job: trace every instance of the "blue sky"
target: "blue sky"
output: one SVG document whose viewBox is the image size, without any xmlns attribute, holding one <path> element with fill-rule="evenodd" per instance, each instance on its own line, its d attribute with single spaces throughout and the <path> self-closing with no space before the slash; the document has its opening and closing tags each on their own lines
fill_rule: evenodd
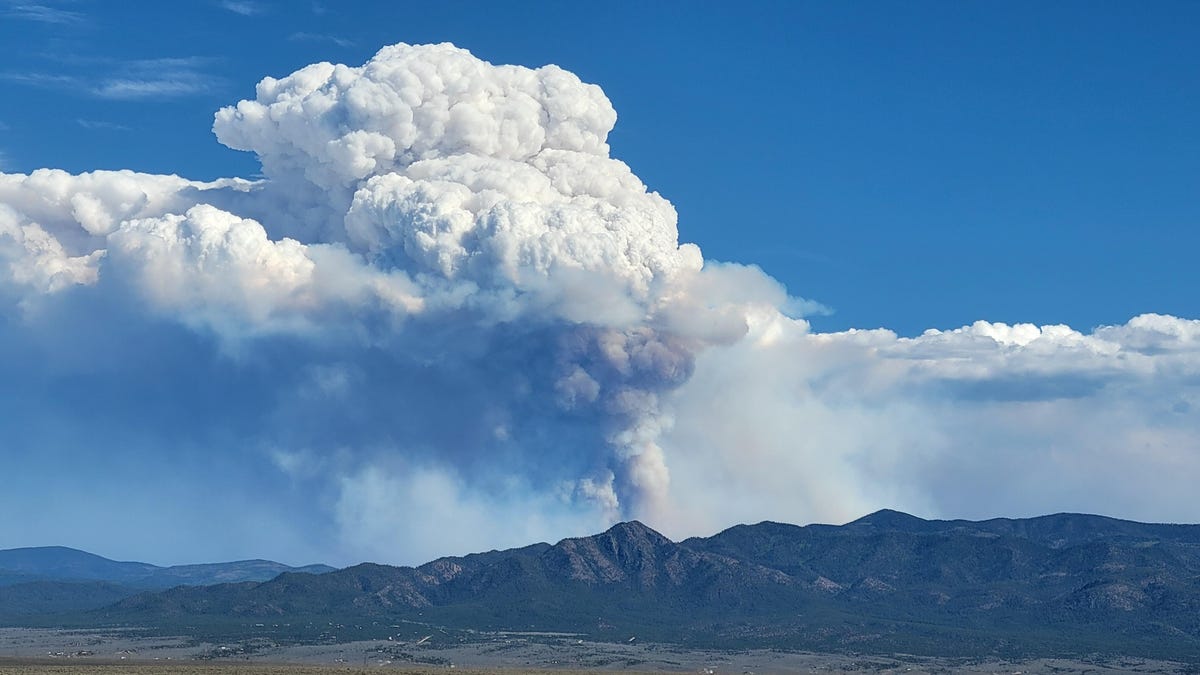
<svg viewBox="0 0 1200 675">
<path fill-rule="evenodd" d="M 320 60 L 359 64 L 385 44 L 451 41 L 494 63 L 558 64 L 603 87 L 621 118 L 612 135 L 613 153 L 677 206 L 682 239 L 699 243 L 709 258 L 758 264 L 793 291 L 836 310 L 815 324 L 824 329 L 885 326 L 906 335 L 984 320 L 1067 324 L 1084 330 L 1150 311 L 1195 316 L 1199 267 L 1191 263 L 1200 219 L 1200 83 L 1199 10 L 1194 3 L 751 3 L 620 3 L 604 11 L 572 3 L 394 3 L 214 2 L 48 3 L 42 15 L 10 1 L 0 31 L 4 69 L 0 145 L 8 170 L 126 168 L 202 179 L 255 173 L 256 161 L 215 143 L 209 130 L 214 110 L 251 94 L 255 81 Z M 100 91 L 108 81 L 170 82 L 171 92 Z"/>
<path fill-rule="evenodd" d="M 166 564 L 264 556 L 292 563 L 420 562 L 434 557 L 596 532 L 617 519 L 637 517 L 677 538 L 758 520 L 843 522 L 883 506 L 934 517 L 994 517 L 1081 510 L 1137 519 L 1200 522 L 1193 481 L 1200 464 L 1200 309 L 1196 304 L 1200 169 L 1200 7 L 1193 3 L 617 3 L 601 8 L 581 3 L 131 2 L 0 0 L 0 407 L 0 512 L 29 514 L 0 520 L 0 547 L 58 544 Z"/>
</svg>

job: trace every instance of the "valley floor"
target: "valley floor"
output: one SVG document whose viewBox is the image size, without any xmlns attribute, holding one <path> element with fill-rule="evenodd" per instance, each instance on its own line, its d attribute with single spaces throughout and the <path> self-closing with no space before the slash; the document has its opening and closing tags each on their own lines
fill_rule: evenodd
<svg viewBox="0 0 1200 675">
<path fill-rule="evenodd" d="M 0 628 L 0 675 L 314 675 L 382 673 L 413 675 L 456 673 L 463 675 L 514 673 L 687 673 L 732 674 L 865 672 L 910 675 L 957 673 L 994 673 L 1032 675 L 1147 673 L 1187 673 L 1195 671 L 1181 664 L 1140 659 L 1109 659 L 1092 662 L 1051 659 L 1021 661 L 942 659 L 911 656 L 865 656 L 758 650 L 691 650 L 668 645 L 631 643 L 621 644 L 587 642 L 561 635 L 508 633 L 481 634 L 477 643 L 439 644 L 434 640 L 404 643 L 374 640 L 334 644 L 286 646 L 257 643 L 210 644 L 185 638 L 141 637 L 129 633 L 12 628 Z"/>
</svg>

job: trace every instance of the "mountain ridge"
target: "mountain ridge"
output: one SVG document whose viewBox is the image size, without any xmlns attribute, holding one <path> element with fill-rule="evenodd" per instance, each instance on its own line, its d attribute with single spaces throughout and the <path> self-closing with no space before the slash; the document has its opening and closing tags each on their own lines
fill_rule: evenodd
<svg viewBox="0 0 1200 675">
<path fill-rule="evenodd" d="M 1084 514 L 1056 514 L 1031 519 L 927 520 L 894 511 L 880 511 L 843 525 L 793 525 L 770 521 L 728 528 L 714 535 L 675 542 L 637 521 L 620 523 L 599 534 L 506 550 L 437 559 L 412 568 L 366 563 L 321 575 L 286 572 L 268 581 L 183 587 L 135 595 L 71 619 L 92 624 L 227 628 L 273 622 L 324 627 L 332 620 L 368 626 L 408 622 L 454 630 L 530 630 L 579 633 L 598 639 L 626 640 L 630 634 L 669 643 L 816 650 L 944 654 L 1075 655 L 1099 651 L 1200 661 L 1200 526 L 1140 523 Z"/>
<path fill-rule="evenodd" d="M 143 589 L 165 588 L 189 582 L 200 585 L 208 585 L 230 581 L 265 581 L 284 571 L 302 571 L 316 574 L 334 571 L 333 567 L 318 564 L 296 567 L 262 559 L 241 560 L 225 562 L 162 566 L 133 561 L 117 561 L 82 550 L 63 546 L 42 546 L 0 549 L 0 586 L 6 585 L 3 580 L 7 577 L 24 581 L 104 581 Z"/>
<path fill-rule="evenodd" d="M 64 546 L 43 546 L 0 550 L 0 621 L 13 622 L 29 617 L 94 609 L 149 590 L 162 590 L 181 585 L 200 586 L 234 582 L 262 582 L 286 572 L 318 574 L 334 571 L 332 567 L 321 565 L 294 567 L 262 559 L 161 567 L 136 561 L 116 561 L 88 552 Z"/>
</svg>

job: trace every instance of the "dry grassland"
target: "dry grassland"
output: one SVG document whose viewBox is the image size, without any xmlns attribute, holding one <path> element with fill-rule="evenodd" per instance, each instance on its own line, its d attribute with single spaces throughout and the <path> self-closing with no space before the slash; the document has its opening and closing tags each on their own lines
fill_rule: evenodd
<svg viewBox="0 0 1200 675">
<path fill-rule="evenodd" d="M 332 665 L 325 666 L 228 662 L 224 663 L 165 662 L 105 662 L 75 659 L 68 660 L 16 659 L 0 658 L 0 675 L 381 675 L 446 675 L 451 672 L 457 675 L 519 675 L 523 673 L 536 673 L 540 675 L 573 675 L 586 671 L 519 669 L 482 669 L 435 667 L 389 666 L 385 668 Z M 638 673 L 623 671 L 628 675 L 638 675 Z"/>
</svg>

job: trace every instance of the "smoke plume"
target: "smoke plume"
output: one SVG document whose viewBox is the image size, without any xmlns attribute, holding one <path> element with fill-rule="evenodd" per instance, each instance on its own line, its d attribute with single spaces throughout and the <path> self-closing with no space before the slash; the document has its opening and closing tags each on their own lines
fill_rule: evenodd
<svg viewBox="0 0 1200 675">
<path fill-rule="evenodd" d="M 6 424 L 11 470 L 45 478 L 70 447 L 74 461 L 109 478 L 90 488 L 103 514 L 156 531 L 206 531 L 236 521 L 222 534 L 232 555 L 266 555 L 249 549 L 270 529 L 278 557 L 417 562 L 428 557 L 586 532 L 618 519 L 638 517 L 679 536 L 744 520 L 842 520 L 882 505 L 957 516 L 1121 507 L 1126 517 L 1200 518 L 1182 476 L 1196 473 L 1200 322 L 1150 314 L 1084 335 L 1067 327 L 985 324 L 905 339 L 883 330 L 818 335 L 793 309 L 808 306 L 755 267 L 705 261 L 697 246 L 679 242 L 675 209 L 611 154 L 606 140 L 618 117 L 601 89 L 557 67 L 495 66 L 447 44 L 386 47 L 361 67 L 320 63 L 258 85 L 254 97 L 217 111 L 213 129 L 220 143 L 258 156 L 264 179 L 203 182 L 129 172 L 0 174 L 0 346 L 10 354 L 0 400 L 22 414 Z M 161 478 L 182 474 L 202 488 L 167 490 Z M 51 509 L 21 528 L 70 520 Z M 198 503 L 219 493 L 230 506 L 207 510 Z M 966 488 L 1003 480 L 1019 492 Z M 78 521 L 80 537 L 104 522 Z"/>
</svg>

